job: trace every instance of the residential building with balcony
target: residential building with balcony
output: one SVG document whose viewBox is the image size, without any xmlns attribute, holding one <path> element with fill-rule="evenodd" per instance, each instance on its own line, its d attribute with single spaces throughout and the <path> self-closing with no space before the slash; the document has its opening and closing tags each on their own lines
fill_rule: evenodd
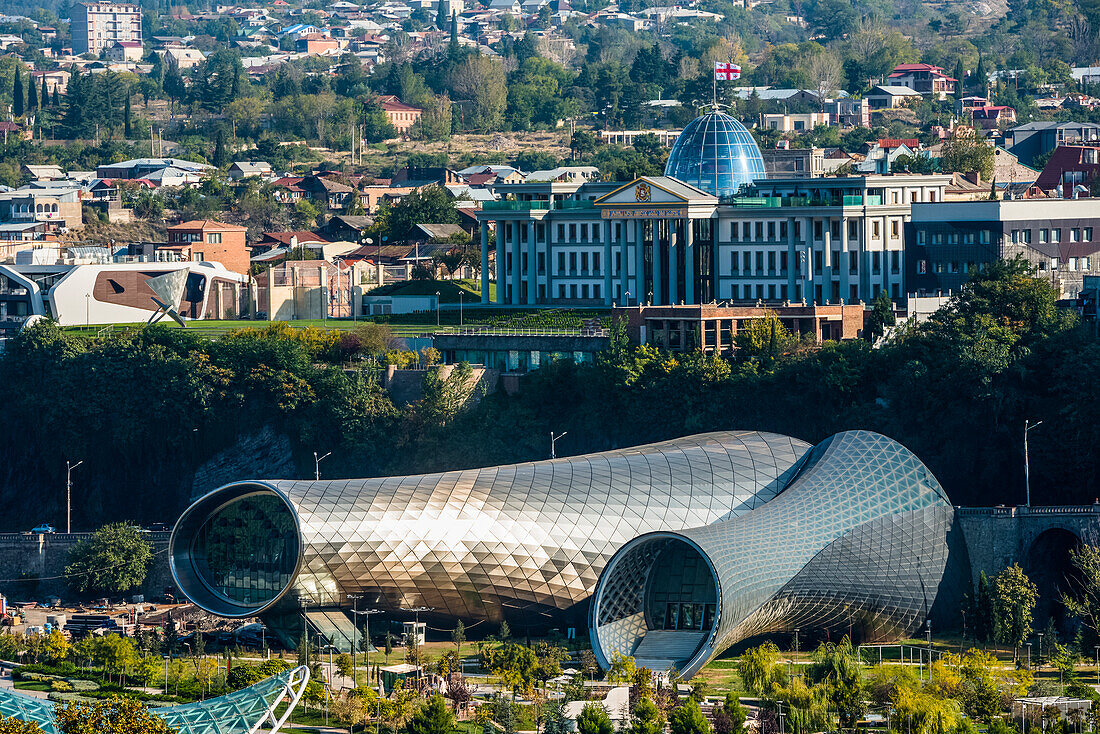
<svg viewBox="0 0 1100 734">
<path fill-rule="evenodd" d="M 931 64 L 921 63 L 898 64 L 888 77 L 888 81 L 890 85 L 906 87 L 918 92 L 924 96 L 942 100 L 953 94 L 958 80 L 948 76 L 943 68 Z"/>
<path fill-rule="evenodd" d="M 0 193 L 0 223 L 23 225 L 37 223 L 44 225 L 44 231 L 54 231 L 62 229 L 79 229 L 83 227 L 80 189 L 76 188 L 48 187 L 50 188 L 26 188 Z"/>
<path fill-rule="evenodd" d="M 73 8 L 71 30 L 74 56 L 89 53 L 100 55 L 118 42 L 142 42 L 142 21 L 140 8 L 137 4 L 101 2 L 76 3 Z"/>
<path fill-rule="evenodd" d="M 167 228 L 168 242 L 135 243 L 131 248 L 131 254 L 151 261 L 162 262 L 217 262 L 230 271 L 247 276 L 250 265 L 250 253 L 246 241 L 247 228 L 211 220 L 193 220 Z"/>
</svg>

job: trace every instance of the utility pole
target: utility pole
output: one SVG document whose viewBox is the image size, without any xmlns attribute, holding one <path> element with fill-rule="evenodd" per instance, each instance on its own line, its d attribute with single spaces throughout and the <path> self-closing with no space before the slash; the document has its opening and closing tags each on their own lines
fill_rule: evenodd
<svg viewBox="0 0 1100 734">
<path fill-rule="evenodd" d="M 1029 466 L 1028 435 L 1029 431 L 1041 425 L 1044 421 L 1039 421 L 1033 424 L 1027 419 L 1025 419 L 1024 438 L 1025 477 L 1026 502 L 1026 506 L 1030 508 L 1030 495 Z"/>
<path fill-rule="evenodd" d="M 66 461 L 66 513 L 66 534 L 71 533 L 71 489 L 72 485 L 71 480 L 71 471 L 79 466 L 83 463 L 83 459 L 74 464 Z"/>
<path fill-rule="evenodd" d="M 414 612 L 414 628 L 413 632 L 414 636 L 415 652 L 415 663 L 417 670 L 417 690 L 420 690 L 421 674 L 419 653 L 420 641 L 419 612 L 429 612 L 434 610 L 434 608 L 423 606 L 404 610 Z"/>
<path fill-rule="evenodd" d="M 375 614 L 380 613 L 384 610 L 376 609 L 371 609 L 367 610 L 354 612 L 355 616 L 362 615 L 366 616 L 366 622 L 364 635 L 366 642 L 366 646 L 365 651 L 367 672 L 368 674 L 367 681 L 368 687 L 370 684 L 371 677 L 371 672 L 369 660 L 369 654 L 371 646 L 371 641 L 369 627 L 369 616 Z M 362 597 L 349 595 L 349 598 L 357 599 Z"/>
</svg>

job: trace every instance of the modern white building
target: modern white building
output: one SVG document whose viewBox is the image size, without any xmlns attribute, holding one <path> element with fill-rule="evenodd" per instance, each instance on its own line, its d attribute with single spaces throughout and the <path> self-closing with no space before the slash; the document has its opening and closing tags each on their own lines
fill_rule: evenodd
<svg viewBox="0 0 1100 734">
<path fill-rule="evenodd" d="M 166 293 L 172 294 L 169 305 L 185 320 L 234 318 L 241 313 L 242 299 L 246 292 L 246 278 L 216 263 L 206 262 L 131 262 L 120 263 L 74 262 L 74 258 L 56 257 L 28 257 L 15 264 L 0 264 L 0 327 L 16 327 L 35 315 L 53 318 L 61 325 L 66 326 L 145 322 L 161 308 L 155 299 L 163 301 Z M 168 274 L 182 272 L 168 288 L 158 286 Z"/>
</svg>

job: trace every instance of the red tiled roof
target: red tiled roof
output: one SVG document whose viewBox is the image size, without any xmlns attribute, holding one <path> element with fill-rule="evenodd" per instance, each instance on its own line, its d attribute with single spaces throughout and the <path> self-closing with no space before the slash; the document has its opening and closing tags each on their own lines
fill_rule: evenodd
<svg viewBox="0 0 1100 734">
<path fill-rule="evenodd" d="M 310 231 L 290 231 L 286 232 L 263 232 L 265 240 L 270 240 L 278 242 L 282 244 L 289 245 L 292 238 L 296 238 L 298 242 L 330 242 L 327 238 Z"/>
<path fill-rule="evenodd" d="M 916 149 L 920 144 L 918 139 L 879 139 L 878 144 L 880 148 L 895 148 L 900 147 L 903 145 L 911 149 Z"/>
<path fill-rule="evenodd" d="M 224 223 L 208 219 L 187 221 L 167 228 L 169 230 L 217 229 L 227 231 L 247 231 L 247 228 L 242 226 Z"/>
<path fill-rule="evenodd" d="M 378 102 L 382 109 L 388 111 L 414 111 L 421 112 L 420 108 L 417 108 L 401 103 L 395 95 L 382 95 L 378 97 Z"/>
</svg>

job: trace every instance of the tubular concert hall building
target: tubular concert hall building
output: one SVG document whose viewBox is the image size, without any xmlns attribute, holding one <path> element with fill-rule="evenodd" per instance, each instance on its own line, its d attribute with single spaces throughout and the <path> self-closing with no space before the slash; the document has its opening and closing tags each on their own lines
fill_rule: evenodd
<svg viewBox="0 0 1100 734">
<path fill-rule="evenodd" d="M 965 548 L 956 538 L 953 509 L 936 479 L 908 449 L 877 433 L 854 431 L 835 435 L 815 447 L 788 436 L 754 432 L 711 433 L 633 448 L 564 459 L 419 476 L 327 481 L 253 481 L 230 484 L 201 498 L 184 513 L 174 529 L 169 550 L 171 569 L 183 593 L 205 610 L 228 617 L 292 614 L 305 599 L 316 606 L 340 606 L 351 592 L 389 611 L 424 606 L 451 618 L 555 621 L 586 618 L 597 656 L 605 666 L 616 653 L 631 654 L 643 665 L 692 673 L 725 648 L 746 638 L 795 630 L 850 630 L 863 639 L 888 639 L 913 632 L 943 604 L 951 604 L 966 575 Z"/>
</svg>

